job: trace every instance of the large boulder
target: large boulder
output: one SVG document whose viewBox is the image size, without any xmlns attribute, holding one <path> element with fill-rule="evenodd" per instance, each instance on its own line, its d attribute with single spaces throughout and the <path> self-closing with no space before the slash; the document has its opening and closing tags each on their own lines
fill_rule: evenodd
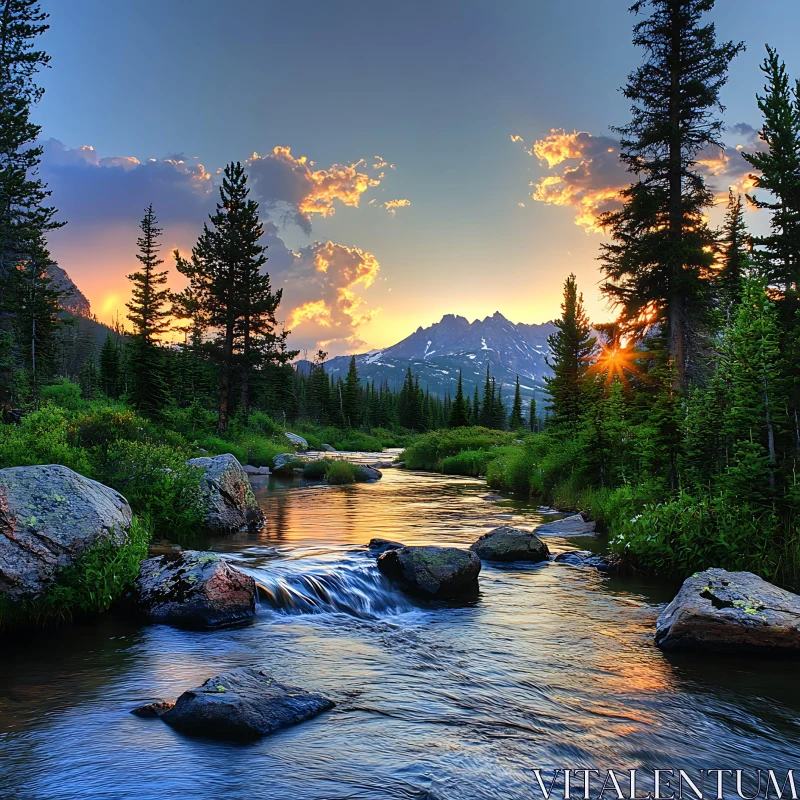
<svg viewBox="0 0 800 800">
<path fill-rule="evenodd" d="M 257 590 L 254 579 L 234 567 L 214 553 L 197 551 L 182 551 L 149 558 L 141 563 L 135 586 L 135 603 L 137 611 L 151 622 L 198 630 L 223 627 L 251 620 L 255 614 Z"/>
<path fill-rule="evenodd" d="M 687 578 L 675 598 L 657 619 L 655 639 L 656 644 L 663 649 L 693 649 L 719 651 L 768 651 L 800 654 L 800 596 L 781 589 L 748 572 L 729 572 L 723 569 L 713 568 Z"/>
<path fill-rule="evenodd" d="M 0 594 L 14 601 L 41 596 L 53 585 L 60 570 L 72 566 L 92 548 L 110 543 L 120 546 L 126 542 L 132 516 L 128 502 L 115 490 L 87 478 L 61 465 L 43 465 L 0 469 Z"/>
<path fill-rule="evenodd" d="M 478 587 L 478 577 L 481 567 L 480 558 L 472 551 L 453 548 L 426 546 L 412 546 L 386 550 L 378 559 L 378 568 L 387 577 L 399 583 L 410 592 L 429 597 L 454 597 L 476 594 Z"/>
<path fill-rule="evenodd" d="M 531 562 L 540 562 L 548 559 L 549 551 L 546 545 L 532 532 L 507 526 L 503 526 L 494 529 L 480 537 L 476 542 L 471 545 L 470 550 L 476 553 L 481 560 L 504 562 L 524 561 Z"/>
<path fill-rule="evenodd" d="M 595 522 L 586 522 L 580 513 L 538 526 L 534 532 L 539 536 L 545 535 L 552 536 L 567 537 L 592 535 L 595 530 Z"/>
<path fill-rule="evenodd" d="M 180 695 L 174 705 L 163 713 L 157 714 L 164 722 L 184 733 L 222 739 L 246 740 L 258 738 L 309 719 L 333 707 L 334 703 L 325 696 L 282 684 L 263 671 L 248 667 L 239 667 L 207 680 L 201 687 L 187 691 Z"/>
<path fill-rule="evenodd" d="M 207 506 L 205 525 L 208 530 L 214 532 L 226 532 L 237 531 L 245 527 L 255 528 L 263 523 L 263 515 L 257 503 L 249 480 L 239 461 L 230 453 L 213 457 L 203 457 L 192 459 L 187 464 L 203 469 L 201 484 Z"/>
<path fill-rule="evenodd" d="M 288 440 L 294 445 L 299 448 L 303 450 L 307 450 L 309 446 L 307 440 L 300 436 L 290 432 L 286 432 L 285 435 Z"/>
</svg>

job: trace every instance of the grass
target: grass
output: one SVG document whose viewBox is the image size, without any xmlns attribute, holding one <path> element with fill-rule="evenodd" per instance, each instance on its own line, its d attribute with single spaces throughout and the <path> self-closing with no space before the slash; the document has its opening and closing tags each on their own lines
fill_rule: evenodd
<svg viewBox="0 0 800 800">
<path fill-rule="evenodd" d="M 345 461 L 331 461 L 328 466 L 326 474 L 328 483 L 332 485 L 339 485 L 352 484 L 356 482 L 356 474 L 354 466 Z"/>
<path fill-rule="evenodd" d="M 134 517 L 124 545 L 118 546 L 113 542 L 104 542 L 85 553 L 76 564 L 63 570 L 58 574 L 54 585 L 43 597 L 12 602 L 6 597 L 0 597 L 0 631 L 5 631 L 61 624 L 106 611 L 131 587 L 138 573 L 140 563 L 147 555 L 147 548 L 152 536 L 152 526 L 146 518 Z"/>
</svg>

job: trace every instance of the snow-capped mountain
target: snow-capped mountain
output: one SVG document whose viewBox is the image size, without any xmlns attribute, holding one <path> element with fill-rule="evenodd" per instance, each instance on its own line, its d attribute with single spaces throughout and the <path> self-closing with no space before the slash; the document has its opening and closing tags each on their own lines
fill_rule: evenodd
<svg viewBox="0 0 800 800">
<path fill-rule="evenodd" d="M 470 323 L 466 318 L 449 314 L 428 328 L 419 328 L 404 340 L 388 348 L 355 356 L 361 379 L 381 383 L 386 380 L 392 388 L 400 388 L 410 366 L 413 375 L 418 375 L 421 387 L 428 387 L 432 393 L 442 396 L 448 392 L 453 395 L 456 389 L 459 371 L 462 371 L 465 394 L 472 394 L 477 383 L 482 394 L 487 365 L 496 381 L 503 384 L 503 398 L 510 404 L 517 374 L 520 379 L 522 395 L 528 402 L 536 389 L 537 398 L 542 395 L 544 387 L 543 378 L 550 373 L 544 358 L 548 352 L 547 338 L 556 329 L 549 323 L 536 325 L 514 324 L 497 311 L 493 316 Z M 350 356 L 340 356 L 326 362 L 326 370 L 329 374 L 345 376 L 349 366 Z"/>
</svg>

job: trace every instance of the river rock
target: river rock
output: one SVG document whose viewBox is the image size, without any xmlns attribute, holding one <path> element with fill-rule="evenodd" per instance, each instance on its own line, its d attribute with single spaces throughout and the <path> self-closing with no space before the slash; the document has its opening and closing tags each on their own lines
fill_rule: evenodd
<svg viewBox="0 0 800 800">
<path fill-rule="evenodd" d="M 372 538 L 369 543 L 370 554 L 376 557 L 382 555 L 385 551 L 399 549 L 405 547 L 405 545 L 399 542 L 382 538 Z"/>
<path fill-rule="evenodd" d="M 506 526 L 501 526 L 490 531 L 479 538 L 470 548 L 482 560 L 505 562 L 523 561 L 532 562 L 539 562 L 547 560 L 549 553 L 547 546 L 532 532 Z"/>
<path fill-rule="evenodd" d="M 288 440 L 294 445 L 299 448 L 303 450 L 307 450 L 309 446 L 307 440 L 300 436 L 290 432 L 286 432 L 285 435 Z"/>
<path fill-rule="evenodd" d="M 159 718 L 174 706 L 173 702 L 162 700 L 156 700 L 134 709 L 129 713 L 141 718 Z"/>
<path fill-rule="evenodd" d="M 257 503 L 247 475 L 238 461 L 231 453 L 212 457 L 202 457 L 189 460 L 187 464 L 204 469 L 201 485 L 208 508 L 205 523 L 207 529 L 214 532 L 224 532 L 237 531 L 245 527 L 255 528 L 263 523 L 263 515 Z"/>
<path fill-rule="evenodd" d="M 187 691 L 180 695 L 172 708 L 159 716 L 163 721 L 183 733 L 221 739 L 245 740 L 258 738 L 309 719 L 333 707 L 334 703 L 325 696 L 282 684 L 265 672 L 249 667 L 240 667 L 211 678 L 200 687 Z"/>
<path fill-rule="evenodd" d="M 800 596 L 779 588 L 748 572 L 729 572 L 723 569 L 713 568 L 687 578 L 677 596 L 657 618 L 655 640 L 662 649 L 693 649 L 719 651 L 767 651 L 800 654 Z"/>
<path fill-rule="evenodd" d="M 391 579 L 397 581 L 411 592 L 432 597 L 454 597 L 476 593 L 478 588 L 478 577 L 481 567 L 480 558 L 473 551 L 452 548 L 429 546 L 409 546 L 396 549 L 389 549 L 380 556 L 377 563 L 380 571 Z"/>
<path fill-rule="evenodd" d="M 590 551 L 584 550 L 573 550 L 560 553 L 553 558 L 554 563 L 566 564 L 572 566 L 590 568 L 594 568 L 600 571 L 607 572 L 615 570 L 618 567 L 619 559 L 613 556 L 606 556 L 596 555 Z"/>
<path fill-rule="evenodd" d="M 135 600 L 136 610 L 151 622 L 170 625 L 174 627 L 199 630 L 217 628 L 251 620 L 254 616 L 257 590 L 253 578 L 240 571 L 214 553 L 197 551 L 184 551 L 147 559 L 141 563 L 135 586 L 136 592 Z"/>
<path fill-rule="evenodd" d="M 249 464 L 243 466 L 243 470 L 250 476 L 269 476 L 271 472 L 268 466 L 261 466 L 257 467 Z"/>
<path fill-rule="evenodd" d="M 538 526 L 535 530 L 536 535 L 541 536 L 543 535 L 564 537 L 592 535 L 595 530 L 595 522 L 586 522 L 581 514 L 571 516 Z"/>
<path fill-rule="evenodd" d="M 356 469 L 361 471 L 362 476 L 365 476 L 367 482 L 371 482 L 379 480 L 382 478 L 382 474 L 378 469 L 362 464 L 352 464 Z"/>
<path fill-rule="evenodd" d="M 272 460 L 273 464 L 273 468 L 276 472 L 284 469 L 292 462 L 296 460 L 296 455 L 293 453 L 282 453 L 274 456 Z"/>
<path fill-rule="evenodd" d="M 336 448 L 335 448 L 329 444 L 324 443 L 320 445 L 320 447 L 321 451 L 333 453 L 337 452 Z"/>
<path fill-rule="evenodd" d="M 120 547 L 126 542 L 132 516 L 129 504 L 118 492 L 60 465 L 42 465 L 0 469 L 0 594 L 14 601 L 43 595 L 53 584 L 59 571 L 73 565 L 92 548 L 110 542 Z"/>
</svg>

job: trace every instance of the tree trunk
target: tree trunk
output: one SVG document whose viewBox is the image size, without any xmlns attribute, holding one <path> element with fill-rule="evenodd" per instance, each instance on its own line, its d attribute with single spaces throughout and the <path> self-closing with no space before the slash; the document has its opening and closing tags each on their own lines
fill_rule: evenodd
<svg viewBox="0 0 800 800">
<path fill-rule="evenodd" d="M 680 287 L 683 268 L 680 257 L 683 238 L 682 173 L 682 156 L 680 122 L 681 97 L 680 92 L 681 27 L 678 22 L 679 8 L 673 8 L 670 63 L 669 145 L 668 170 L 669 192 L 669 233 L 672 246 L 668 255 L 668 281 L 667 304 L 668 346 L 669 356 L 676 368 L 676 376 L 672 387 L 677 390 L 685 386 L 685 320 L 683 310 L 684 299 Z"/>
<path fill-rule="evenodd" d="M 248 317 L 243 320 L 243 338 L 242 361 L 241 377 L 240 404 L 245 422 L 247 421 L 249 412 L 249 387 L 250 365 L 249 359 L 250 345 L 250 321 Z"/>
<path fill-rule="evenodd" d="M 223 351 L 223 362 L 220 377 L 220 387 L 217 430 L 218 434 L 225 434 L 228 428 L 229 416 L 230 382 L 232 367 L 234 335 L 234 322 L 229 313 L 226 328 L 225 341 Z"/>
</svg>

